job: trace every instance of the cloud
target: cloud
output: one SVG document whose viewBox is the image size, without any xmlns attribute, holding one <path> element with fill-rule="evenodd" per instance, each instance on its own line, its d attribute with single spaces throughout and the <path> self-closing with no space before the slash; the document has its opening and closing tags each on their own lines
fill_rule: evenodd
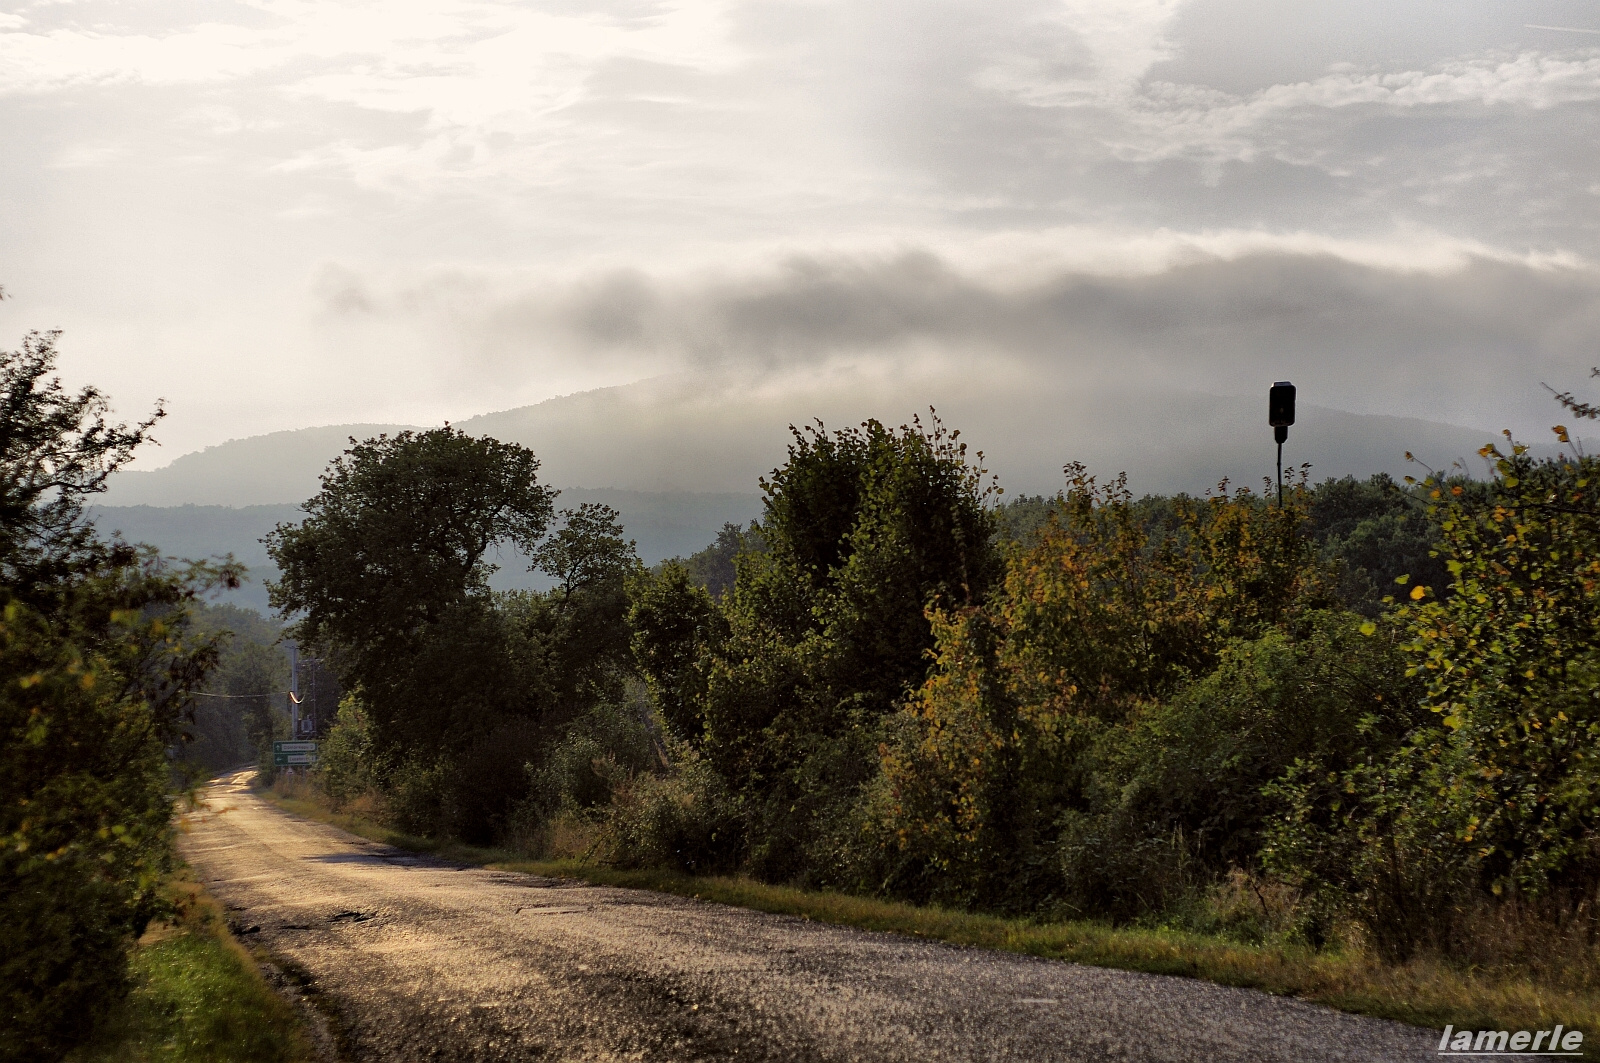
<svg viewBox="0 0 1600 1063">
<path fill-rule="evenodd" d="M 1110 271 L 1046 263 L 999 277 L 926 250 L 861 255 L 795 255 L 758 270 L 663 275 L 634 269 L 535 281 L 457 272 L 391 286 L 331 269 L 321 295 L 326 314 L 347 321 L 405 322 L 431 343 L 448 336 L 464 351 L 458 362 L 509 382 L 573 361 L 734 373 L 747 386 L 846 364 L 859 370 L 876 365 L 914 391 L 922 374 L 1010 373 L 1249 395 L 1269 380 L 1293 376 L 1317 403 L 1362 412 L 1417 416 L 1482 426 L 1540 426 L 1550 411 L 1540 382 L 1570 387 L 1595 359 L 1591 338 L 1600 331 L 1600 270 L 1580 260 L 1498 257 L 1455 245 L 1402 261 L 1397 249 L 1236 239 L 1174 247 L 1148 268 Z"/>
<path fill-rule="evenodd" d="M 1559 57 L 1528 52 L 1509 59 L 1485 58 L 1448 62 L 1434 69 L 1393 72 L 1340 72 L 1309 82 L 1272 86 L 1243 99 L 1193 86 L 1153 83 L 1129 103 L 1134 126 L 1144 134 L 1142 140 L 1118 146 L 1127 158 L 1152 159 L 1198 153 L 1213 157 L 1250 158 L 1260 149 L 1262 140 L 1275 147 L 1287 136 L 1282 125 L 1293 121 L 1297 111 L 1361 108 L 1376 112 L 1471 105 L 1539 110 L 1600 100 L 1600 49 L 1581 56 Z"/>
<path fill-rule="evenodd" d="M 422 7 L 399 0 L 263 0 L 161 25 L 88 22 L 69 5 L 34 7 L 0 29 L 0 94 L 37 96 L 115 86 L 192 86 L 348 111 L 347 117 L 277 157 L 274 172 L 309 177 L 340 175 L 357 187 L 415 201 L 445 194 L 517 198 L 542 189 L 612 201 L 647 196 L 692 200 L 710 179 L 740 200 L 793 203 L 806 193 L 838 207 L 865 190 L 883 199 L 897 170 L 915 166 L 947 182 L 930 203 L 948 210 L 1029 203 L 1058 177 L 1084 181 L 1089 167 L 1185 160 L 1206 165 L 1263 158 L 1354 174 L 1371 137 L 1327 130 L 1327 111 L 1347 112 L 1345 124 L 1377 124 L 1388 114 L 1472 107 L 1542 111 L 1600 100 L 1600 50 L 1443 55 L 1423 69 L 1361 64 L 1359 55 L 1323 76 L 1234 95 L 1205 83 L 1151 77 L 1184 48 L 1174 19 L 1192 5 L 1163 0 L 1018 0 L 934 3 L 919 19 L 887 0 L 756 5 L 739 0 L 525 6 L 474 0 Z M 413 116 L 418 123 L 379 134 L 378 116 Z M 941 159 L 947 144 L 961 156 Z"/>
<path fill-rule="evenodd" d="M 727 372 L 763 389 L 853 366 L 911 394 L 930 373 L 1057 374 L 1254 394 L 1259 379 L 1294 372 L 1331 404 L 1497 426 L 1504 407 L 1536 427 L 1544 407 L 1538 381 L 1581 386 L 1593 329 L 1593 271 L 1600 258 L 1600 55 L 1586 36 L 1524 29 L 1560 21 L 1536 0 L 1462 0 L 1443 23 L 1432 0 L 926 0 L 443 0 L 227 0 L 106 5 L 22 2 L 0 21 L 0 125 L 12 164 L 0 176 L 0 245 L 7 248 L 8 321 L 67 327 L 85 375 L 129 397 L 168 395 L 175 446 L 330 419 L 430 421 L 678 371 Z"/>
</svg>

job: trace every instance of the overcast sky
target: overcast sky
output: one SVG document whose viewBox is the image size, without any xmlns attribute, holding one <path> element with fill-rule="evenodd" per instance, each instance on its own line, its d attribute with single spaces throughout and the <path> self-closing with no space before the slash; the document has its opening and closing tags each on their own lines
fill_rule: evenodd
<svg viewBox="0 0 1600 1063">
<path fill-rule="evenodd" d="M 10 348 L 27 328 L 61 328 L 67 375 L 104 385 L 129 416 L 164 395 L 172 412 L 154 465 L 197 447 L 268 430 L 350 421 L 437 422 L 667 373 L 688 371 L 785 382 L 864 364 L 901 382 L 910 407 L 925 373 L 1043 374 L 1120 394 L 1152 382 L 1221 394 L 1255 394 L 1283 375 L 1321 405 L 1534 433 L 1555 418 L 1540 382 L 1580 388 L 1600 349 L 1600 0 L 1074 0 L 448 3 L 315 0 L 3 0 L 0 4 L 0 274 L 0 342 Z"/>
</svg>

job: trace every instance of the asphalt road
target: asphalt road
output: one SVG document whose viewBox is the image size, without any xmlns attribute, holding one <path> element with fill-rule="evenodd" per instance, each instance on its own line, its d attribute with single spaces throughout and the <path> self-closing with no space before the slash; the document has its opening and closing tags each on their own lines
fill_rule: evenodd
<svg viewBox="0 0 1600 1063">
<path fill-rule="evenodd" d="M 250 772 L 240 772 L 210 786 L 207 808 L 188 817 L 183 852 L 241 932 L 283 961 L 332 1020 L 343 1054 L 359 1060 L 484 1060 L 1063 1061 L 1406 1061 L 1435 1059 L 1436 1033 L 1262 994 L 1189 980 L 1114 971 L 876 934 L 646 892 L 604 888 L 450 864 L 363 840 L 280 811 L 249 792 Z"/>
</svg>

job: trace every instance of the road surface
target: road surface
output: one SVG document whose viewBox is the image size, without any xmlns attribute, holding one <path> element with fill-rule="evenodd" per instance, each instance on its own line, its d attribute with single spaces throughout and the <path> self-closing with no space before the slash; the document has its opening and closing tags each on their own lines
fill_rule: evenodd
<svg viewBox="0 0 1600 1063">
<path fill-rule="evenodd" d="M 280 811 L 249 791 L 250 771 L 213 782 L 204 809 L 189 816 L 182 851 L 240 932 L 281 961 L 331 1019 L 342 1054 L 363 1061 L 657 1060 L 848 1061 L 1204 1061 L 1418 1061 L 1435 1058 L 1435 1033 L 1267 995 L 1190 980 L 1108 970 L 854 930 L 663 895 L 459 866 L 370 842 Z"/>
</svg>

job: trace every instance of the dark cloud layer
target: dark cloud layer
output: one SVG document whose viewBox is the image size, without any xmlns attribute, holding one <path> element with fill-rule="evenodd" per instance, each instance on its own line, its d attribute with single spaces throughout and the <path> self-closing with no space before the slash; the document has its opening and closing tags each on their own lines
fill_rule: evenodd
<svg viewBox="0 0 1600 1063">
<path fill-rule="evenodd" d="M 478 350 L 485 370 L 510 376 L 556 351 L 617 359 L 644 357 L 703 371 L 723 367 L 779 380 L 842 360 L 860 368 L 880 365 L 913 388 L 919 376 L 992 365 L 1092 381 L 1249 395 L 1272 379 L 1293 377 L 1322 405 L 1483 426 L 1544 424 L 1549 400 L 1539 385 L 1580 386 L 1588 366 L 1600 359 L 1600 271 L 1581 266 L 1536 264 L 1467 256 L 1451 268 L 1401 270 L 1324 253 L 1265 251 L 1229 257 L 1201 256 L 1156 271 L 1124 276 L 1052 268 L 999 284 L 924 251 L 888 257 L 794 257 L 770 269 L 737 277 L 659 278 L 636 271 L 606 273 L 578 283 L 496 295 L 488 285 L 427 285 L 385 298 L 348 279 L 328 300 L 346 314 L 395 314 L 424 321 L 445 319 L 455 340 Z"/>
</svg>

